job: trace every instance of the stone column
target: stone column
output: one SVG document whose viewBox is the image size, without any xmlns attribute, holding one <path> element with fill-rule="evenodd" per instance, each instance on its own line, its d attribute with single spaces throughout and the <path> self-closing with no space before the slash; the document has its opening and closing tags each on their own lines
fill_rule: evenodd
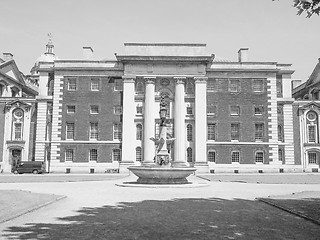
<svg viewBox="0 0 320 240">
<path fill-rule="evenodd" d="M 122 157 L 121 166 L 120 171 L 122 170 L 127 171 L 126 168 L 127 165 L 133 165 L 135 160 L 135 145 L 133 144 L 135 141 L 135 130 L 136 132 L 134 120 L 135 116 L 135 104 L 134 100 L 135 88 L 134 89 L 135 83 L 135 79 L 131 77 L 123 77 L 123 126 L 122 153 Z"/>
<path fill-rule="evenodd" d="M 197 167 L 197 172 L 209 172 L 209 169 L 207 161 L 207 146 L 206 141 L 207 127 L 206 129 L 207 123 L 207 114 L 206 110 L 207 106 L 206 95 L 206 87 L 207 77 L 195 77 L 195 139 L 195 167 Z"/>
<path fill-rule="evenodd" d="M 155 136 L 155 81 L 156 77 L 146 77 L 145 80 L 145 98 L 144 111 L 143 142 L 143 165 L 150 165 L 154 164 L 155 148 L 154 142 L 149 138 Z"/>
<path fill-rule="evenodd" d="M 186 108 L 184 99 L 185 95 L 185 90 L 184 86 L 186 78 L 184 77 L 174 77 L 175 81 L 175 87 L 174 110 L 174 135 L 175 139 L 174 144 L 174 157 L 172 165 L 174 167 L 187 167 L 188 165 L 187 161 L 186 160 L 186 150 L 185 143 L 186 133 L 185 124 Z"/>
</svg>

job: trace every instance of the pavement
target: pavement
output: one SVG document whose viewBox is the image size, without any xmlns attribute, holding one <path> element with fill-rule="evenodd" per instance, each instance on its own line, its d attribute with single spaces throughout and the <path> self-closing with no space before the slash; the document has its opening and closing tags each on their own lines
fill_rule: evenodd
<svg viewBox="0 0 320 240">
<path fill-rule="evenodd" d="M 318 200 L 320 189 L 319 174 L 263 175 L 263 179 L 253 182 L 260 176 L 248 175 L 230 175 L 190 176 L 189 181 L 196 183 L 194 187 L 184 188 L 149 188 L 137 187 L 133 188 L 116 186 L 120 183 L 134 181 L 136 177 L 129 175 L 68 175 L 52 176 L 46 175 L 0 176 L 0 200 L 2 191 L 25 191 L 37 194 L 60 196 L 66 197 L 38 210 L 32 211 L 0 224 L 1 239 L 149 239 L 295 239 L 317 239 L 320 234 L 320 227 L 317 223 L 282 210 L 257 199 L 274 199 L 278 196 L 296 196 L 295 200 L 308 199 L 313 198 L 313 203 L 307 205 L 320 209 Z M 70 181 L 66 180 L 71 176 L 78 180 Z M 206 187 L 196 187 L 196 186 L 206 183 Z M 294 184 L 290 183 L 294 178 Z M 274 179 L 280 178 L 278 182 Z M 212 177 L 219 179 L 209 179 Z M 56 181 L 51 180 L 56 177 Z"/>
</svg>

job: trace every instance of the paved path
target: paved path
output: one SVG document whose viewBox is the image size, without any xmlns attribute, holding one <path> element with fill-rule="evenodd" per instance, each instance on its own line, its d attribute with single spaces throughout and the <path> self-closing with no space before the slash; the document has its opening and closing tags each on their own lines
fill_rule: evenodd
<svg viewBox="0 0 320 240">
<path fill-rule="evenodd" d="M 119 180 L 101 181 L 69 182 L 45 182 L 17 183 L 0 183 L 0 189 L 18 189 L 25 190 L 37 193 L 43 193 L 61 195 L 67 196 L 67 198 L 34 212 L 25 215 L 0 225 L 0 231 L 5 235 L 9 233 L 13 234 L 12 226 L 27 226 L 39 224 L 70 224 L 70 221 L 61 220 L 61 218 L 80 215 L 79 211 L 85 208 L 100 208 L 104 206 L 119 206 L 120 203 L 140 203 L 141 201 L 152 200 L 164 201 L 182 199 L 203 199 L 240 200 L 252 201 L 256 198 L 267 197 L 273 195 L 282 195 L 305 191 L 320 191 L 320 184 L 262 184 L 250 183 L 228 182 L 208 182 L 208 187 L 188 188 L 139 188 L 119 187 L 114 184 L 125 181 L 133 181 L 136 177 L 130 176 Z M 191 175 L 190 180 L 196 182 L 206 181 Z M 71 237 L 66 239 L 75 239 Z M 317 226 L 310 226 L 316 228 Z"/>
</svg>

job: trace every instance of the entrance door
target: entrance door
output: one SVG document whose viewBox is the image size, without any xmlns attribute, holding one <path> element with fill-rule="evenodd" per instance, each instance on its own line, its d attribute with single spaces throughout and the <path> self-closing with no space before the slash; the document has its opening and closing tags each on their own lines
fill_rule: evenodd
<svg viewBox="0 0 320 240">
<path fill-rule="evenodd" d="M 21 160 L 21 149 L 12 149 L 11 153 L 11 157 L 12 161 L 11 160 L 12 166 L 16 166 Z"/>
</svg>

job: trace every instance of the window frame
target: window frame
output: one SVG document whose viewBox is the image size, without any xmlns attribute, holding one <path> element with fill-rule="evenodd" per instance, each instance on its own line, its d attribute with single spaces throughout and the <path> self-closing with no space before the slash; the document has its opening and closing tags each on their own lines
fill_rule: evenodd
<svg viewBox="0 0 320 240">
<path fill-rule="evenodd" d="M 65 149 L 65 161 L 67 162 L 71 162 L 69 161 L 73 162 L 74 158 L 74 149 L 73 149 L 67 148 L 69 149 Z M 70 155 L 71 153 L 71 159 L 70 157 L 69 153 Z"/>
<path fill-rule="evenodd" d="M 252 92 L 255 93 L 263 93 L 264 91 L 264 83 L 262 79 L 254 79 L 252 82 Z M 262 84 L 257 84 L 255 83 L 259 82 Z"/>
<path fill-rule="evenodd" d="M 143 139 L 143 127 L 141 123 L 137 123 L 136 126 L 136 140 L 138 140 L 142 141 Z"/>
<path fill-rule="evenodd" d="M 207 161 L 212 163 L 216 163 L 216 160 L 217 154 L 215 150 L 208 150 L 207 157 Z M 210 153 L 213 153 L 214 159 L 212 162 L 210 159 Z"/>
<path fill-rule="evenodd" d="M 98 140 L 99 136 L 99 131 L 98 122 L 90 122 L 89 127 L 89 139 L 92 140 Z"/>
<path fill-rule="evenodd" d="M 231 163 L 240 163 L 240 159 L 241 159 L 240 155 L 240 151 L 238 150 L 234 150 L 232 151 L 231 152 Z"/>
<path fill-rule="evenodd" d="M 207 140 L 211 141 L 215 141 L 216 140 L 216 136 L 217 132 L 216 133 L 217 128 L 217 124 L 215 123 L 207 123 Z M 212 129 L 208 128 L 210 127 L 214 127 Z"/>
<path fill-rule="evenodd" d="M 75 114 L 76 110 L 76 106 L 74 105 L 67 105 L 67 111 L 66 109 L 67 114 Z M 69 111 L 73 108 L 74 111 Z"/>
<path fill-rule="evenodd" d="M 94 148 L 93 148 L 89 150 L 89 162 L 97 162 L 98 160 L 98 149 Z"/>
<path fill-rule="evenodd" d="M 239 141 L 240 139 L 240 123 L 231 123 L 230 126 L 230 134 L 231 140 L 235 141 Z"/>
<path fill-rule="evenodd" d="M 315 124 L 307 124 L 307 135 L 308 143 L 317 143 L 318 139 L 317 132 L 317 125 Z M 313 135 L 314 133 L 314 140 L 311 141 L 310 128 L 314 128 Z"/>
<path fill-rule="evenodd" d="M 308 151 L 308 164 L 311 165 L 316 165 L 317 163 L 317 157 L 318 155 L 316 151 Z M 314 159 L 314 163 L 312 160 L 312 163 L 310 157 L 312 153 L 313 155 L 314 153 L 315 158 Z"/>
<path fill-rule="evenodd" d="M 241 92 L 240 84 L 240 80 L 238 79 L 229 79 L 229 85 L 228 89 L 230 93 L 237 93 Z"/>
<path fill-rule="evenodd" d="M 262 116 L 264 113 L 264 106 L 262 105 L 255 105 L 254 108 L 254 115 L 257 116 Z"/>
<path fill-rule="evenodd" d="M 113 108 L 115 116 L 116 115 L 121 115 L 123 113 L 122 110 L 122 106 L 120 105 L 115 105 Z"/>
<path fill-rule="evenodd" d="M 217 106 L 215 105 L 207 105 L 207 116 L 216 116 L 217 112 Z"/>
<path fill-rule="evenodd" d="M 136 150 L 136 161 L 141 162 L 142 162 L 142 147 L 138 146 L 137 146 L 135 150 Z"/>
<path fill-rule="evenodd" d="M 90 105 L 90 114 L 95 115 L 99 114 L 100 110 L 100 109 L 99 105 Z M 93 111 L 93 110 L 97 110 L 98 111 Z"/>
<path fill-rule="evenodd" d="M 265 136 L 264 130 L 265 131 L 264 127 L 264 123 L 255 123 L 255 141 L 263 141 Z M 259 126 L 262 126 L 261 130 L 256 128 Z"/>
<path fill-rule="evenodd" d="M 67 122 L 66 125 L 66 140 L 74 140 L 75 138 L 75 123 L 73 122 Z M 72 130 L 67 129 L 69 128 L 67 127 L 72 126 Z M 72 137 L 68 137 L 71 136 L 68 134 L 72 134 Z"/>
<path fill-rule="evenodd" d="M 186 150 L 187 154 L 186 152 L 187 157 L 187 161 L 188 163 L 192 163 L 193 161 L 193 149 L 190 147 L 189 146 Z"/>
<path fill-rule="evenodd" d="M 119 123 L 113 123 L 113 140 L 120 140 L 118 141 L 122 140 L 122 124 L 118 122 Z"/>
<path fill-rule="evenodd" d="M 100 91 L 100 78 L 91 78 L 90 85 L 90 91 Z"/>
<path fill-rule="evenodd" d="M 120 92 L 123 91 L 123 83 L 122 79 L 114 79 L 114 86 L 113 90 L 116 92 Z"/>
<path fill-rule="evenodd" d="M 186 128 L 187 132 L 186 130 L 187 134 L 186 134 L 187 136 L 187 140 L 188 142 L 192 142 L 193 140 L 193 125 L 189 123 L 190 124 L 187 124 Z"/>
<path fill-rule="evenodd" d="M 119 148 L 115 148 L 113 149 L 112 150 L 112 162 L 116 161 L 121 162 L 122 158 L 121 160 L 121 150 Z M 117 153 L 119 155 L 116 155 L 116 152 L 119 152 L 119 154 Z M 118 160 L 117 157 L 116 156 L 118 156 Z"/>
<path fill-rule="evenodd" d="M 265 155 L 264 152 L 265 151 L 259 150 L 255 152 L 255 163 L 258 164 L 256 163 L 260 164 L 263 164 L 265 159 Z M 261 156 L 258 156 L 259 153 L 259 155 L 262 154 L 262 161 L 261 160 L 257 161 L 258 157 L 261 158 Z"/>
<path fill-rule="evenodd" d="M 240 106 L 236 105 L 232 105 L 231 107 L 230 105 L 230 116 L 240 116 Z"/>
<path fill-rule="evenodd" d="M 67 90 L 70 91 L 77 91 L 77 79 L 75 78 L 67 78 Z M 71 81 L 74 81 L 74 83 L 71 83 Z"/>
</svg>

